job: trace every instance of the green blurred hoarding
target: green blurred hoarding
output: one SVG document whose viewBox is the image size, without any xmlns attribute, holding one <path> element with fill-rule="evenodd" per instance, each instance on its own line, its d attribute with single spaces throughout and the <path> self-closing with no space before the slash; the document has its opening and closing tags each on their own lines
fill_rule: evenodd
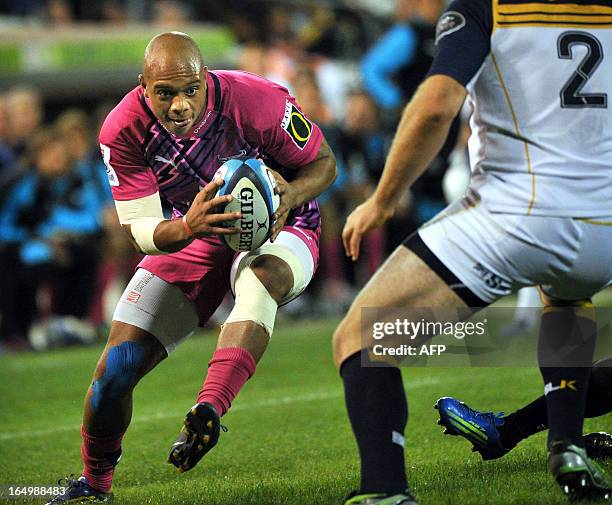
<svg viewBox="0 0 612 505">
<path fill-rule="evenodd" d="M 23 30 L 2 30 L 0 37 L 0 76 L 13 77 L 22 74 L 65 72 L 94 72 L 115 71 L 121 68 L 140 68 L 145 46 L 152 37 L 163 30 L 148 26 L 128 27 L 122 29 L 107 29 L 96 27 L 81 27 L 58 30 L 37 30 L 30 28 Z M 195 25 L 183 29 L 196 40 L 200 47 L 207 63 L 217 64 L 228 60 L 236 43 L 232 34 L 227 28 L 211 25 Z"/>
</svg>

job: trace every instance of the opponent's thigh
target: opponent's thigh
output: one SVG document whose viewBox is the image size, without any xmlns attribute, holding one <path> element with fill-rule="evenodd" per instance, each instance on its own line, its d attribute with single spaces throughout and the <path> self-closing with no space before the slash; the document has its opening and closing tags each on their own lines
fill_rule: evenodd
<svg viewBox="0 0 612 505">
<path fill-rule="evenodd" d="M 373 308 L 399 307 L 414 308 L 467 308 L 465 302 L 416 254 L 404 246 L 399 246 L 360 292 L 352 304 L 347 314 L 334 333 L 333 342 L 334 360 L 338 367 L 348 357 L 361 349 L 362 308 L 368 307 Z"/>
</svg>

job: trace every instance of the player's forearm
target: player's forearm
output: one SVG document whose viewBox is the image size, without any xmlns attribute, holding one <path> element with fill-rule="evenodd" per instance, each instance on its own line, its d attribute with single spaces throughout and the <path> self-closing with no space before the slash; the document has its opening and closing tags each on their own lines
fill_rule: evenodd
<svg viewBox="0 0 612 505">
<path fill-rule="evenodd" d="M 405 108 L 386 162 L 384 170 L 373 197 L 382 207 L 394 209 L 403 194 L 427 168 L 444 144 L 451 125 L 465 98 L 465 90 L 460 84 L 445 76 L 434 76 L 421 86 L 412 101 Z"/>
<path fill-rule="evenodd" d="M 374 195 L 376 200 L 388 207 L 395 208 L 401 197 L 426 169 L 443 145 L 448 133 L 452 121 L 444 122 L 432 120 L 428 117 L 411 116 L 410 108 L 406 108 L 404 114 L 385 164 L 384 170 Z"/>
<path fill-rule="evenodd" d="M 188 232 L 182 220 L 161 220 L 155 227 L 153 233 L 153 242 L 155 247 L 160 252 L 148 251 L 143 251 L 142 248 L 135 239 L 132 228 L 130 224 L 124 224 L 123 226 L 135 248 L 140 252 L 147 254 L 165 254 L 179 251 L 191 243 L 194 238 Z"/>
<path fill-rule="evenodd" d="M 337 175 L 337 169 L 335 157 L 329 146 L 324 139 L 321 147 L 314 161 L 300 168 L 295 177 L 290 184 L 295 193 L 296 197 L 295 207 L 299 207 L 317 197 L 333 183 Z"/>
<path fill-rule="evenodd" d="M 154 235 L 154 242 L 159 249 L 165 252 L 176 252 L 182 249 L 191 243 L 194 239 L 193 235 L 189 232 L 182 219 L 176 219 L 174 220 L 167 220 L 163 221 L 156 227 Z"/>
</svg>

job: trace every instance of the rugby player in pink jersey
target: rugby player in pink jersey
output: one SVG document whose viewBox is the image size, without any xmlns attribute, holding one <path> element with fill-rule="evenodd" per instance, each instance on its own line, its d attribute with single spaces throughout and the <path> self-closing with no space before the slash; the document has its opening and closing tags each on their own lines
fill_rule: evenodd
<svg viewBox="0 0 612 505">
<path fill-rule="evenodd" d="M 235 295 L 235 306 L 223 326 L 201 390 L 170 453 L 168 461 L 183 471 L 191 469 L 218 441 L 221 418 L 245 383 L 252 376 L 272 334 L 277 307 L 299 296 L 309 282 L 317 266 L 320 219 L 315 198 L 333 182 L 336 174 L 335 159 L 319 128 L 307 118 L 285 88 L 254 75 L 235 71 L 208 71 L 196 43 L 186 34 L 171 32 L 156 36 L 146 47 L 140 85 L 128 93 L 106 119 L 100 133 L 100 143 L 120 222 L 137 249 L 146 254 L 117 305 L 107 344 L 99 360 L 85 400 L 82 430 L 83 474 L 78 480 L 70 479 L 67 491 L 49 502 L 109 501 L 114 469 L 121 453 L 121 442 L 131 419 L 133 388 L 143 376 L 169 355 L 179 342 L 208 320 L 230 288 Z M 232 198 L 214 196 L 222 181 L 211 181 L 222 160 L 236 156 L 261 158 L 275 173 L 280 199 L 270 241 L 251 253 L 235 253 L 224 244 L 221 235 L 239 232 L 220 223 L 240 217 L 237 213 L 216 214 L 215 208 Z M 161 199 L 173 206 L 172 219 L 163 218 Z"/>
</svg>

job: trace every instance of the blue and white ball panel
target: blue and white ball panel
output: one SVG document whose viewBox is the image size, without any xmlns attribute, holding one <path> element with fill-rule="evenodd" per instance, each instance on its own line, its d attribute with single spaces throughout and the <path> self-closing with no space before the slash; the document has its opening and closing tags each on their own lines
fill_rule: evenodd
<svg viewBox="0 0 612 505">
<path fill-rule="evenodd" d="M 274 191 L 276 187 L 276 181 L 270 170 L 259 160 L 255 159 L 249 159 L 243 162 L 252 169 L 262 181 L 267 181 L 267 184 L 262 184 L 266 191 L 265 200 L 270 203 L 272 208 L 271 215 L 275 212 L 279 205 L 280 201 L 280 197 Z"/>
<path fill-rule="evenodd" d="M 278 207 L 280 201 L 279 196 L 274 193 L 275 181 L 271 173 L 263 163 L 256 159 L 232 159 L 223 164 L 214 176 L 224 178 L 224 183 L 216 195 L 221 196 L 230 194 L 235 198 L 223 208 L 225 212 L 241 212 L 242 216 L 239 220 L 223 224 L 228 227 L 235 226 L 241 228 L 241 233 L 233 235 L 227 235 L 223 237 L 227 245 L 235 251 L 250 251 L 258 248 L 270 237 L 274 212 Z"/>
</svg>

